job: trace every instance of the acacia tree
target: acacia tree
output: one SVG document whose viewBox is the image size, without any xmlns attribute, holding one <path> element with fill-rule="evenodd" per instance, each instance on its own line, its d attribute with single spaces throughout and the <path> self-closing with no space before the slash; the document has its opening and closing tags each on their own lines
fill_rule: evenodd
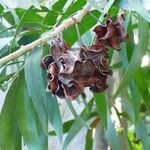
<svg viewBox="0 0 150 150">
<path fill-rule="evenodd" d="M 109 0 L 102 8 L 101 1 L 87 0 L 77 0 L 72 2 L 65 0 L 59 0 L 54 3 L 50 9 L 42 5 L 38 1 L 34 1 L 32 6 L 27 9 L 20 8 L 10 9 L 0 1 L 0 43 L 0 88 L 6 94 L 2 110 L 0 116 L 0 146 L 2 150 L 20 150 L 22 147 L 22 139 L 29 149 L 44 150 L 48 149 L 48 136 L 57 136 L 63 149 L 69 148 L 68 145 L 76 135 L 82 128 L 87 128 L 87 132 L 85 146 L 85 150 L 92 149 L 93 141 L 93 133 L 99 122 L 104 128 L 108 144 L 113 150 L 128 149 L 149 149 L 149 139 L 148 132 L 145 121 L 149 114 L 150 109 L 149 76 L 149 66 L 141 67 L 141 61 L 144 55 L 149 56 L 149 30 L 150 14 L 144 7 L 140 0 L 132 0 L 128 1 L 120 0 Z M 75 118 L 66 122 L 62 120 L 58 102 L 58 97 L 62 99 L 61 101 L 67 102 L 68 106 Z M 80 114 L 77 113 L 72 103 L 78 102 L 78 105 L 84 104 L 84 108 Z M 119 121 L 119 127 L 114 123 L 112 110 L 113 108 L 118 118 L 114 118 Z M 90 87 L 92 98 L 90 99 L 84 87 Z M 54 128 L 54 131 L 48 131 L 48 125 L 49 121 Z M 121 110 L 115 104 L 118 100 L 121 105 Z M 132 125 L 135 129 L 128 130 Z M 75 99 L 73 102 L 68 99 Z M 65 138 L 62 136 L 67 133 Z M 43 70 L 41 66 L 47 70 Z M 46 86 L 49 91 L 46 91 Z"/>
</svg>

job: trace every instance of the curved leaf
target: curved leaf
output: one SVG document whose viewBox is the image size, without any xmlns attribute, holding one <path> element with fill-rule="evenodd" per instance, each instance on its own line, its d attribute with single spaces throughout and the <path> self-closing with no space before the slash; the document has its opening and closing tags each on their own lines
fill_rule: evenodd
<svg viewBox="0 0 150 150">
<path fill-rule="evenodd" d="M 60 142 L 62 138 L 62 124 L 58 103 L 55 97 L 51 97 L 53 96 L 49 93 L 48 93 L 45 91 L 46 87 L 46 77 L 47 76 L 43 77 L 42 72 L 42 70 L 40 66 L 41 56 L 42 58 L 42 52 L 41 48 L 37 48 L 27 56 L 25 64 L 25 76 L 29 92 L 33 100 L 33 103 L 37 112 L 40 121 L 42 126 L 46 133 L 48 133 L 47 130 L 47 116 L 49 120 L 54 127 L 58 136 L 59 136 Z M 45 79 L 45 83 L 44 81 Z"/>
<path fill-rule="evenodd" d="M 72 125 L 67 135 L 67 137 L 66 137 L 64 142 L 63 143 L 62 149 L 66 149 L 66 148 L 68 145 L 72 140 L 75 136 L 82 128 L 83 127 L 82 124 L 79 123 L 78 119 L 75 119 L 75 121 Z M 93 102 L 93 98 L 87 105 L 87 107 L 81 112 L 80 116 L 85 122 L 89 120 L 90 114 L 89 112 L 93 111 L 92 110 Z"/>
<path fill-rule="evenodd" d="M 16 112 L 16 94 L 19 87 L 19 81 L 17 77 L 9 89 L 8 93 L 7 93 L 3 107 L 1 112 L 0 119 L 0 146 L 2 150 L 20 150 L 21 148 L 21 136 L 19 128 L 17 123 Z"/>
<path fill-rule="evenodd" d="M 38 133 L 36 125 L 34 112 L 32 106 L 32 102 L 28 92 L 27 86 L 25 82 L 24 73 L 23 71 L 22 71 L 19 76 L 18 82 L 19 86 L 14 92 L 16 92 L 16 105 L 17 119 L 20 130 L 25 142 L 30 150 L 40 150 L 45 148 L 45 150 L 47 146 L 45 144 L 45 146 L 41 148 L 40 142 L 38 137 Z"/>
<path fill-rule="evenodd" d="M 108 112 L 107 115 L 108 128 L 107 129 L 106 134 L 108 141 L 112 148 L 112 150 L 121 150 L 121 146 L 118 135 L 111 120 L 110 116 L 110 112 Z"/>
<path fill-rule="evenodd" d="M 95 93 L 94 96 L 97 109 L 99 116 L 102 121 L 103 124 L 106 129 L 107 129 L 107 102 L 105 97 L 105 93 Z"/>
<path fill-rule="evenodd" d="M 139 69 L 136 74 L 135 77 L 135 82 L 140 93 L 144 101 L 149 112 L 150 112 L 150 102 L 149 97 L 150 99 L 150 94 L 148 89 L 147 80 L 146 82 L 146 77 L 142 71 L 143 70 Z"/>
<path fill-rule="evenodd" d="M 72 104 L 69 100 L 66 100 L 66 102 L 69 108 L 76 120 L 78 120 L 78 123 L 87 128 L 90 128 L 88 124 L 87 125 L 85 121 L 84 123 L 84 120 L 79 116 L 78 115 Z"/>
<path fill-rule="evenodd" d="M 125 71 L 125 75 L 122 78 L 122 80 L 114 95 L 112 99 L 114 100 L 118 95 L 121 91 L 131 79 L 134 75 L 140 66 L 141 60 L 141 58 L 145 53 L 147 49 L 149 40 L 149 32 L 146 32 L 149 30 L 149 26 L 147 22 L 142 18 L 139 16 L 138 15 L 139 25 L 139 41 L 135 48 L 129 65 L 126 72 Z"/>
</svg>

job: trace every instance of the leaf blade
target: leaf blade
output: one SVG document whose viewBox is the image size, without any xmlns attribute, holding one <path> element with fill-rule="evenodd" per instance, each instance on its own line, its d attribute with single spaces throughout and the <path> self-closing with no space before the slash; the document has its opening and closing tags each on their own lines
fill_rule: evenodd
<svg viewBox="0 0 150 150">
<path fill-rule="evenodd" d="M 17 77 L 9 89 L 8 93 L 7 93 L 3 107 L 1 112 L 0 119 L 0 130 L 1 128 L 0 137 L 0 141 L 1 149 L 9 150 L 11 146 L 11 150 L 20 150 L 21 148 L 21 136 L 19 128 L 17 123 L 16 114 L 16 97 L 16 93 L 14 92 L 18 87 L 18 79 Z"/>
<path fill-rule="evenodd" d="M 53 125 L 60 140 L 61 142 L 62 138 L 62 122 L 58 104 L 57 100 L 49 93 L 48 93 L 43 89 L 46 89 L 46 80 L 42 73 L 42 70 L 40 66 L 41 56 L 42 58 L 42 52 L 41 48 L 37 48 L 28 56 L 26 61 L 25 64 L 25 70 L 26 80 L 29 90 L 31 96 L 33 100 L 34 105 L 38 114 L 40 121 L 42 125 L 43 129 L 46 129 L 46 133 L 48 133 L 47 130 L 46 120 L 47 116 L 49 120 L 52 125 Z"/>
<path fill-rule="evenodd" d="M 146 32 L 149 30 L 149 26 L 147 22 L 142 18 L 139 16 L 138 15 L 139 25 L 139 42 L 137 46 L 136 46 L 134 51 L 129 65 L 127 69 L 127 70 L 122 78 L 122 80 L 114 95 L 112 99 L 113 100 L 118 96 L 121 91 L 126 85 L 135 74 L 137 69 L 140 67 L 140 62 L 141 58 L 145 53 L 147 49 L 149 41 L 148 42 L 149 38 L 149 32 Z M 146 30 L 143 30 L 144 29 Z"/>
<path fill-rule="evenodd" d="M 30 97 L 28 91 L 26 83 L 25 84 L 24 72 L 22 71 L 19 76 L 18 83 L 20 85 L 18 89 L 17 90 L 17 95 L 16 99 L 17 107 L 16 109 L 17 113 L 17 119 L 20 130 L 22 135 L 24 139 L 24 141 L 27 145 L 29 149 L 36 150 L 41 150 L 41 147 L 40 142 L 38 137 L 38 133 L 35 120 L 35 116 L 33 110 Z M 47 145 L 44 146 L 45 148 L 49 145 L 45 146 Z"/>
<path fill-rule="evenodd" d="M 66 138 L 65 139 L 64 143 L 63 141 L 62 149 L 65 149 L 67 146 L 75 136 L 82 128 L 83 126 L 80 124 L 79 124 L 77 119 L 75 119 L 75 121 L 71 127 Z M 80 117 L 85 121 L 87 121 L 88 120 L 90 115 L 89 112 L 90 111 L 91 111 L 93 103 L 93 98 L 87 105 L 87 107 L 81 112 Z"/>
<path fill-rule="evenodd" d="M 95 93 L 94 96 L 97 109 L 99 116 L 102 120 L 102 122 L 105 128 L 107 129 L 107 104 L 105 96 L 105 95 L 104 91 L 103 93 Z"/>
</svg>

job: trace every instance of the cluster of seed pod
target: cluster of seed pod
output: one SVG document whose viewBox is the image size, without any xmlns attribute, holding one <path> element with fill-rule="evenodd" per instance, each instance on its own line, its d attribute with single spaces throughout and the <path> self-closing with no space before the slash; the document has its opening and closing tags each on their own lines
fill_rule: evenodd
<svg viewBox="0 0 150 150">
<path fill-rule="evenodd" d="M 102 92 L 108 88 L 106 81 L 108 76 L 112 74 L 112 70 L 109 70 L 108 53 L 108 48 L 112 48 L 120 51 L 120 45 L 119 45 L 122 41 L 126 41 L 127 37 L 124 30 L 123 25 L 124 20 L 123 15 L 119 15 L 115 22 L 108 16 L 106 16 L 106 21 L 105 25 L 99 25 L 94 28 L 94 32 L 96 33 L 96 37 L 95 41 L 92 46 L 88 47 L 83 46 L 79 48 L 72 48 L 63 40 L 59 38 L 54 40 L 51 47 L 51 55 L 48 55 L 43 58 L 41 64 L 42 68 L 47 69 L 47 82 L 48 80 L 47 90 L 52 92 L 54 94 L 63 99 L 67 99 L 72 100 L 77 98 L 83 91 L 85 87 L 89 87 L 92 92 Z"/>
</svg>

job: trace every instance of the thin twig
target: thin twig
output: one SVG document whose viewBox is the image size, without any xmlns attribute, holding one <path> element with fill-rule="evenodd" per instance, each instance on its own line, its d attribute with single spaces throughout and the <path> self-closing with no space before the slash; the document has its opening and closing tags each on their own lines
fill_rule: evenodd
<svg viewBox="0 0 150 150">
<path fill-rule="evenodd" d="M 17 58 L 27 52 L 32 50 L 34 48 L 45 43 L 50 39 L 54 37 L 60 33 L 61 32 L 65 30 L 70 26 L 76 23 L 75 22 L 72 18 L 67 18 L 69 19 L 64 20 L 62 24 L 57 27 L 52 31 L 51 31 L 44 36 L 36 40 L 31 43 L 24 46 L 22 46 L 16 51 L 0 59 L 0 65 L 4 64 L 8 62 Z M 75 18 L 79 23 L 81 20 L 87 13 L 90 9 L 92 7 L 88 4 L 86 4 L 84 8 L 82 10 L 78 11 L 79 12 L 72 17 Z"/>
</svg>

